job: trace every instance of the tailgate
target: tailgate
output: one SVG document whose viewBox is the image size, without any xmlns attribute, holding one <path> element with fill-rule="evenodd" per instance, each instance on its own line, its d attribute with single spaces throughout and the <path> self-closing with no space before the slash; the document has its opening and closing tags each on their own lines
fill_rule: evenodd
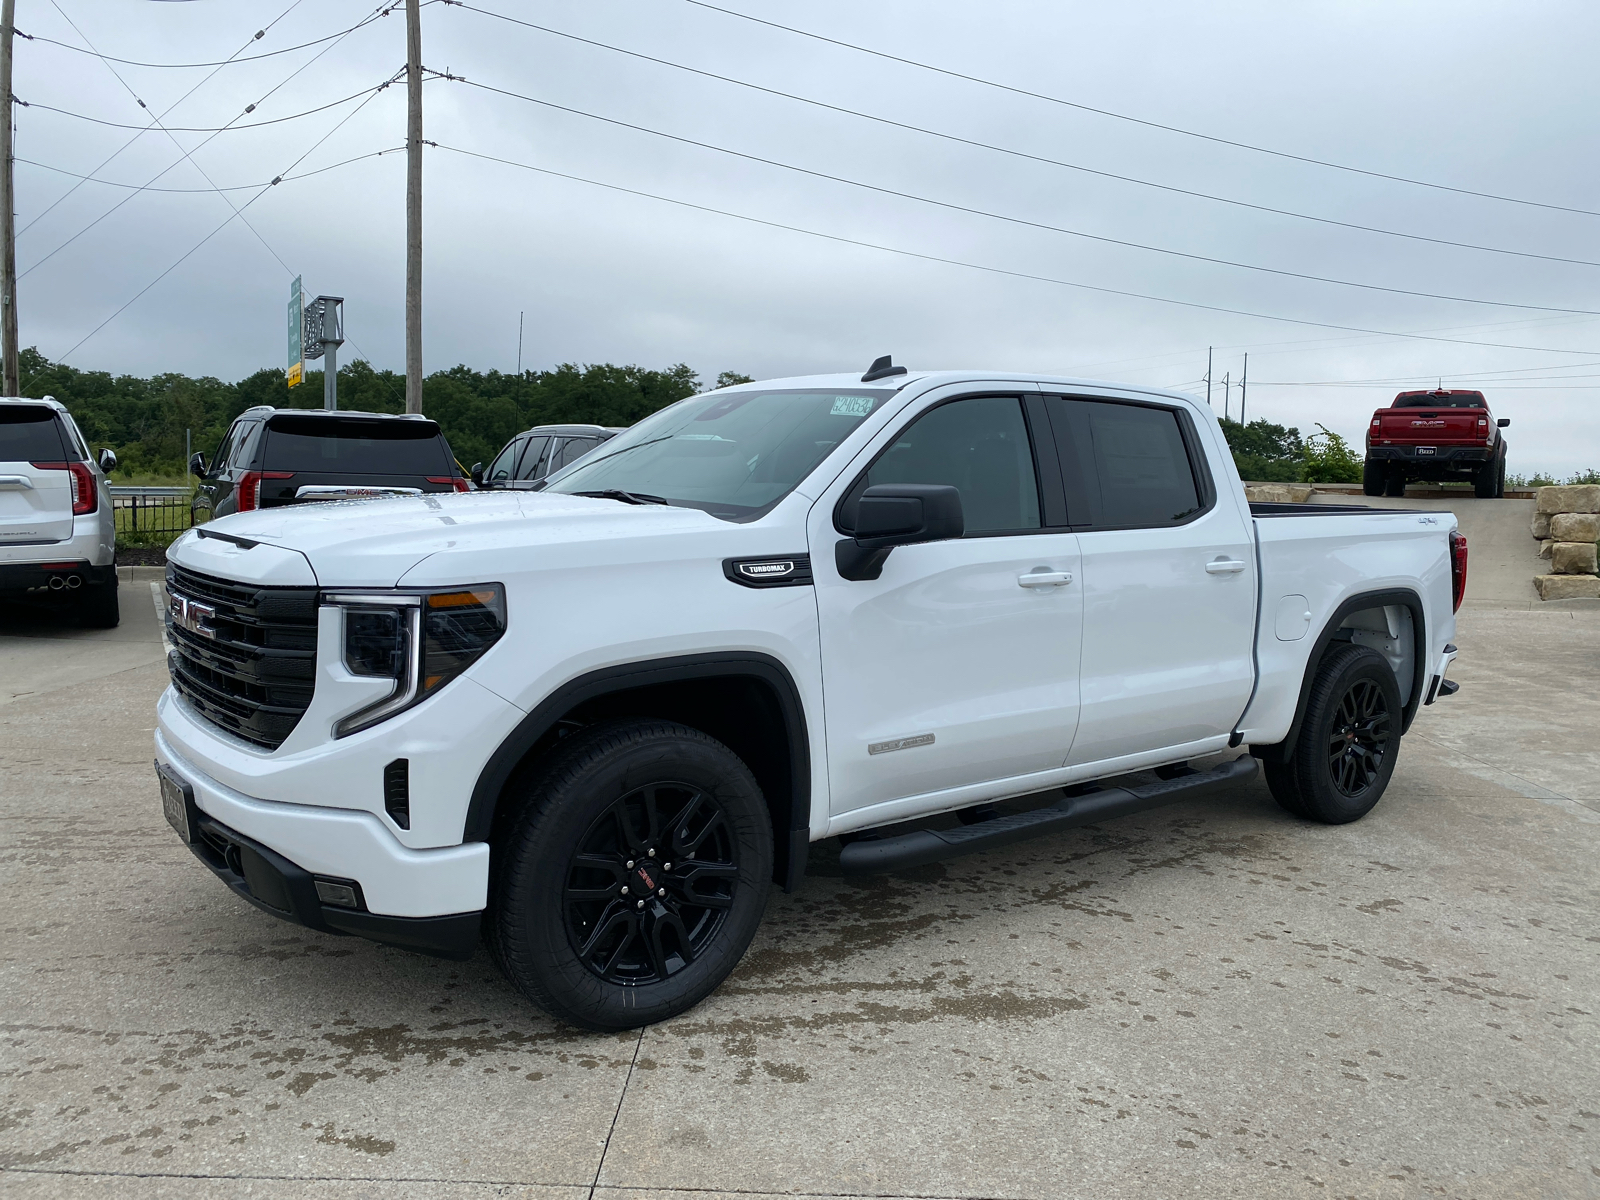
<svg viewBox="0 0 1600 1200">
<path fill-rule="evenodd" d="M 1472 408 L 1443 408 L 1436 410 L 1412 408 L 1378 410 L 1378 426 L 1370 431 L 1374 441 L 1409 444 L 1457 444 L 1483 441 L 1487 427 L 1487 410 Z M 1480 428 L 1480 418 L 1485 423 Z"/>
<path fill-rule="evenodd" d="M 67 470 L 42 470 L 34 464 L 42 462 L 63 462 L 67 457 L 54 410 L 43 405 L 0 404 L 0 546 L 60 542 L 73 536 L 72 479 Z"/>
</svg>

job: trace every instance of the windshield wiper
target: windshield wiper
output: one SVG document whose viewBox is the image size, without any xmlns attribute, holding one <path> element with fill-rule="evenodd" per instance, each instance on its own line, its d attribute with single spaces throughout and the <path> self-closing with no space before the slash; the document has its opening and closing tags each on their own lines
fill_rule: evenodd
<svg viewBox="0 0 1600 1200">
<path fill-rule="evenodd" d="M 601 489 L 568 493 L 577 496 L 610 499 L 636 505 L 669 505 L 669 501 L 662 497 L 648 494 L 638 493 L 617 489 Z"/>
</svg>

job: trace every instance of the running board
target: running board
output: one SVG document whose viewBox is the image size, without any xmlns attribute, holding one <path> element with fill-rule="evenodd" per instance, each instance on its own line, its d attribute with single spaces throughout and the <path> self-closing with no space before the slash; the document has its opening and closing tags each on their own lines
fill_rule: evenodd
<svg viewBox="0 0 1600 1200">
<path fill-rule="evenodd" d="M 947 830 L 918 830 L 891 838 L 852 841 L 841 849 L 840 865 L 845 875 L 877 874 L 901 870 L 967 854 L 989 850 L 1067 828 L 1089 825 L 1225 790 L 1253 779 L 1258 770 L 1256 759 L 1245 755 L 1206 772 L 1191 773 L 1136 788 L 1110 788 L 1068 797 L 1051 806 Z"/>
</svg>

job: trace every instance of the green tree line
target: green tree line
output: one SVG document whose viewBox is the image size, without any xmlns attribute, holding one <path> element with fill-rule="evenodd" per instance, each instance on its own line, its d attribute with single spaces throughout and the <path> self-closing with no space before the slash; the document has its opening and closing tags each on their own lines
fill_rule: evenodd
<svg viewBox="0 0 1600 1200">
<path fill-rule="evenodd" d="M 233 419 L 245 409 L 260 405 L 294 408 L 322 407 L 323 372 L 309 371 L 303 384 L 290 390 L 280 368 L 264 368 L 237 382 L 172 373 L 143 377 L 85 370 L 50 362 L 31 347 L 20 354 L 21 377 L 28 381 L 24 395 L 51 396 L 65 404 L 95 449 L 108 445 L 119 455 L 119 474 L 181 474 L 184 469 L 185 432 L 189 430 L 193 449 L 210 455 Z M 577 423 L 626 426 L 700 390 L 699 376 L 684 363 L 661 370 L 633 366 L 564 364 L 550 371 L 480 372 L 463 365 L 428 375 L 423 382 L 423 412 L 439 423 L 460 463 L 487 462 L 516 433 L 538 424 Z M 404 377 L 361 360 L 339 367 L 338 389 L 340 409 L 396 413 L 404 411 Z M 714 386 L 748 381 L 746 376 L 724 371 Z"/>
</svg>

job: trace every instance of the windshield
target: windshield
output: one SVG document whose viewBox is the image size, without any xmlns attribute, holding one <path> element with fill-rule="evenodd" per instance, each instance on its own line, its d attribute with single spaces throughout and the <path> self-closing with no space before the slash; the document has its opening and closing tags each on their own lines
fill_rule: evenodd
<svg viewBox="0 0 1600 1200">
<path fill-rule="evenodd" d="M 628 429 L 567 470 L 553 476 L 547 490 L 563 493 L 614 491 L 659 498 L 676 505 L 699 508 L 719 517 L 737 519 L 758 514 L 785 496 L 893 392 L 888 390 L 839 391 L 809 390 L 715 392 L 681 401 Z"/>
</svg>

